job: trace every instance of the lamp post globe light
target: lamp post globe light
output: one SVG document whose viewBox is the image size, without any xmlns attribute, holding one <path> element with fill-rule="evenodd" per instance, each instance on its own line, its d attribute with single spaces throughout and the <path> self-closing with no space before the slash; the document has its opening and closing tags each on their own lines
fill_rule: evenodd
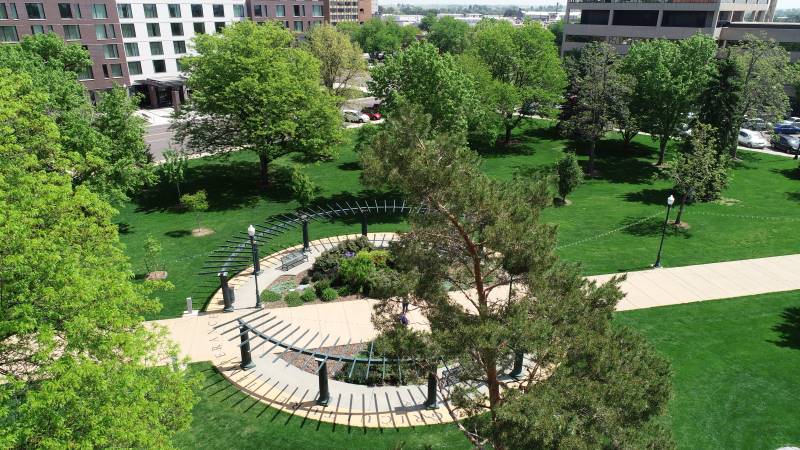
<svg viewBox="0 0 800 450">
<path fill-rule="evenodd" d="M 670 195 L 667 199 L 667 208 L 665 220 L 663 224 L 662 230 L 662 234 L 659 247 L 656 261 L 653 267 L 656 268 L 661 268 L 661 256 L 665 235 L 666 228 L 668 221 L 671 208 L 675 201 L 674 195 Z"/>
<path fill-rule="evenodd" d="M 255 285 L 255 291 L 256 301 L 255 308 L 262 308 L 258 284 L 258 276 L 261 272 L 258 253 L 258 249 L 255 240 L 255 235 L 256 231 L 255 227 L 251 223 L 248 227 L 247 231 L 249 238 L 251 246 L 253 261 L 253 273 Z"/>
</svg>

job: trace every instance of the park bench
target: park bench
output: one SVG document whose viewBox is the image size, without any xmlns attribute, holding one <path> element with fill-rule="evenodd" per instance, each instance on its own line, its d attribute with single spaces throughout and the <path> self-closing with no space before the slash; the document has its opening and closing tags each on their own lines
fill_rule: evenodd
<svg viewBox="0 0 800 450">
<path fill-rule="evenodd" d="M 284 255 L 280 257 L 281 265 L 281 270 L 286 271 L 295 266 L 303 262 L 308 261 L 308 256 L 305 252 L 297 251 L 295 252 L 291 252 Z"/>
</svg>

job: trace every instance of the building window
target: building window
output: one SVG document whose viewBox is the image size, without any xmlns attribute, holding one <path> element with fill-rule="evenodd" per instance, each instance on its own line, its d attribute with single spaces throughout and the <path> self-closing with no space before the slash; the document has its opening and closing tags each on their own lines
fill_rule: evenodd
<svg viewBox="0 0 800 450">
<path fill-rule="evenodd" d="M 106 64 L 103 64 L 102 67 L 103 74 L 104 78 L 109 78 L 109 73 L 108 68 Z"/>
<path fill-rule="evenodd" d="M 152 60 L 153 64 L 154 72 L 157 73 L 165 73 L 166 71 L 166 65 L 164 60 Z"/>
<path fill-rule="evenodd" d="M 80 28 L 78 25 L 64 25 L 64 32 L 65 40 L 77 40 L 81 39 Z"/>
<path fill-rule="evenodd" d="M 294 31 L 302 32 L 303 30 L 303 22 L 301 21 L 294 21 Z"/>
<path fill-rule="evenodd" d="M 40 19 L 46 19 L 44 9 L 42 3 L 25 3 L 26 11 L 29 19 L 39 20 Z"/>
<path fill-rule="evenodd" d="M 31 25 L 31 30 L 32 34 L 44 34 L 45 32 L 45 30 L 44 25 Z"/>
<path fill-rule="evenodd" d="M 147 18 L 157 18 L 158 16 L 157 9 L 157 5 L 155 4 L 143 4 L 145 16 Z"/>
<path fill-rule="evenodd" d="M 294 17 L 297 17 L 301 15 L 300 10 L 300 5 L 294 5 L 293 8 L 293 13 Z"/>
<path fill-rule="evenodd" d="M 163 50 L 163 46 L 161 42 L 151 42 L 149 43 L 150 47 L 150 54 L 155 56 L 159 56 L 164 54 Z"/>
<path fill-rule="evenodd" d="M 258 17 L 262 17 L 264 15 L 263 12 L 263 6 L 261 5 L 254 5 L 254 15 Z"/>
<path fill-rule="evenodd" d="M 60 16 L 63 19 L 70 19 L 74 18 L 73 16 L 72 9 L 71 5 L 68 3 L 58 3 L 58 7 Z M 6 17 L 2 17 L 0 14 L 0 18 L 4 18 Z"/>
<path fill-rule="evenodd" d="M 224 6 L 219 4 L 214 4 L 212 7 L 214 17 L 224 17 Z"/>
<path fill-rule="evenodd" d="M 186 46 L 185 41 L 173 41 L 174 53 L 177 54 L 185 54 L 186 52 Z"/>
<path fill-rule="evenodd" d="M 184 72 L 184 67 L 181 61 L 183 60 L 179 59 L 176 59 L 176 62 L 177 70 L 182 72 L 183 70 Z"/>
<path fill-rule="evenodd" d="M 135 25 L 133 24 L 121 24 L 121 28 L 123 37 L 126 38 L 135 38 L 136 36 Z"/>
<path fill-rule="evenodd" d="M 181 13 L 180 4 L 170 4 L 168 5 L 169 17 L 172 18 L 180 18 L 182 17 Z"/>
<path fill-rule="evenodd" d="M 323 9 L 322 5 L 312 5 L 312 15 L 315 17 L 322 17 L 323 15 Z"/>
<path fill-rule="evenodd" d="M 221 33 L 225 26 L 225 22 L 215 22 L 214 24 L 216 34 L 217 33 Z"/>
<path fill-rule="evenodd" d="M 117 7 L 118 14 L 120 18 L 133 18 L 132 8 L 130 4 L 118 4 Z"/>
<path fill-rule="evenodd" d="M 126 56 L 131 57 L 139 56 L 140 55 L 138 43 L 133 42 L 131 43 L 125 43 L 124 46 Z"/>
<path fill-rule="evenodd" d="M 149 38 L 150 37 L 159 37 L 161 36 L 160 29 L 160 25 L 157 23 L 149 23 L 147 24 L 146 25 Z"/>
<path fill-rule="evenodd" d="M 183 24 L 181 23 L 172 23 L 170 24 L 171 30 L 171 35 L 174 36 L 183 36 L 184 34 Z"/>
<path fill-rule="evenodd" d="M 205 34 L 205 23 L 203 22 L 195 22 L 193 25 L 194 33 L 197 34 Z"/>
<path fill-rule="evenodd" d="M 276 8 L 276 17 L 285 17 L 286 15 L 285 9 L 285 5 L 277 5 Z"/>
<path fill-rule="evenodd" d="M 92 19 L 107 19 L 108 17 L 107 9 L 105 4 L 92 4 Z"/>
<path fill-rule="evenodd" d="M 143 73 L 142 70 L 141 62 L 137 61 L 133 62 L 128 62 L 128 67 L 130 76 L 131 75 L 140 75 Z"/>
<path fill-rule="evenodd" d="M 234 17 L 239 18 L 244 18 L 245 16 L 245 10 L 244 5 L 233 5 Z"/>
<path fill-rule="evenodd" d="M 118 78 L 123 76 L 122 65 L 120 64 L 110 64 L 111 74 L 112 77 Z"/>
<path fill-rule="evenodd" d="M 203 17 L 203 5 L 201 4 L 192 4 L 191 7 L 191 11 L 192 17 L 196 18 Z"/>
<path fill-rule="evenodd" d="M 94 79 L 92 67 L 90 66 L 86 66 L 82 71 L 78 73 L 78 80 L 89 80 Z"/>
<path fill-rule="evenodd" d="M 107 44 L 103 46 L 104 55 L 106 59 L 115 59 L 119 58 L 118 48 L 116 44 Z"/>
<path fill-rule="evenodd" d="M 112 39 L 116 37 L 115 31 L 113 25 L 109 24 L 105 25 L 99 24 L 100 25 L 95 25 L 96 37 L 99 41 L 100 40 Z"/>
<path fill-rule="evenodd" d="M 6 7 L 5 3 L 0 3 L 0 19 L 12 19 L 16 20 L 18 17 L 17 11 L 15 3 L 11 3 Z"/>
</svg>

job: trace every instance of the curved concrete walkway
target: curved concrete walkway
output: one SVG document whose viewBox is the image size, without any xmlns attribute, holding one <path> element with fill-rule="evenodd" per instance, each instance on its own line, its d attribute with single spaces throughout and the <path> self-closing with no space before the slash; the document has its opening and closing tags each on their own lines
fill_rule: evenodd
<svg viewBox="0 0 800 450">
<path fill-rule="evenodd" d="M 317 394 L 317 377 L 290 364 L 280 357 L 284 350 L 271 344 L 259 345 L 260 339 L 253 341 L 255 368 L 246 372 L 239 369 L 239 339 L 236 332 L 222 334 L 236 324 L 214 329 L 218 325 L 253 311 L 256 293 L 252 270 L 248 268 L 230 281 L 236 292 L 236 313 L 222 313 L 222 298 L 219 292 L 212 298 L 206 313 L 154 322 L 167 328 L 186 356 L 195 361 L 209 360 L 237 387 L 270 406 L 311 419 L 365 427 L 393 427 L 422 425 L 452 421 L 444 407 L 431 411 L 422 408 L 425 397 L 425 386 L 371 387 L 330 380 L 331 403 L 325 409 L 314 404 Z M 793 270 L 800 262 L 799 255 L 792 255 L 634 272 L 629 272 L 621 287 L 627 296 L 617 305 L 618 311 L 799 289 L 800 279 Z M 376 334 L 371 322 L 373 300 L 366 299 L 304 305 L 292 308 L 276 308 L 253 314 L 252 318 L 265 315 L 253 323 L 281 324 L 270 331 L 288 342 L 309 349 L 370 341 Z M 321 252 L 356 234 L 318 240 L 311 243 L 310 261 L 286 271 L 279 270 L 281 254 L 299 249 L 295 247 L 264 257 L 261 263 L 263 270 L 258 279 L 261 292 L 280 275 L 297 274 L 307 269 Z M 374 233 L 367 237 L 381 247 L 396 237 L 393 233 Z M 414 327 L 425 327 L 425 320 L 416 311 L 408 315 Z M 601 283 L 616 274 L 587 277 Z"/>
</svg>

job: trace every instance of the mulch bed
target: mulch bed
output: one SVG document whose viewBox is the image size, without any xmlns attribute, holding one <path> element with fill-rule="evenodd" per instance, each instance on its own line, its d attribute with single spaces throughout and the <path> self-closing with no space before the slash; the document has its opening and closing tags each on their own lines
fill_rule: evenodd
<svg viewBox="0 0 800 450">
<path fill-rule="evenodd" d="M 311 356 L 288 351 L 281 354 L 280 358 L 292 365 L 311 374 L 316 374 L 318 366 Z M 352 357 L 366 349 L 366 343 L 354 343 L 347 345 L 341 345 L 312 349 L 308 349 L 314 351 L 331 355 Z M 333 361 L 329 359 L 326 364 L 329 378 L 333 378 L 345 365 L 343 362 Z"/>
</svg>

